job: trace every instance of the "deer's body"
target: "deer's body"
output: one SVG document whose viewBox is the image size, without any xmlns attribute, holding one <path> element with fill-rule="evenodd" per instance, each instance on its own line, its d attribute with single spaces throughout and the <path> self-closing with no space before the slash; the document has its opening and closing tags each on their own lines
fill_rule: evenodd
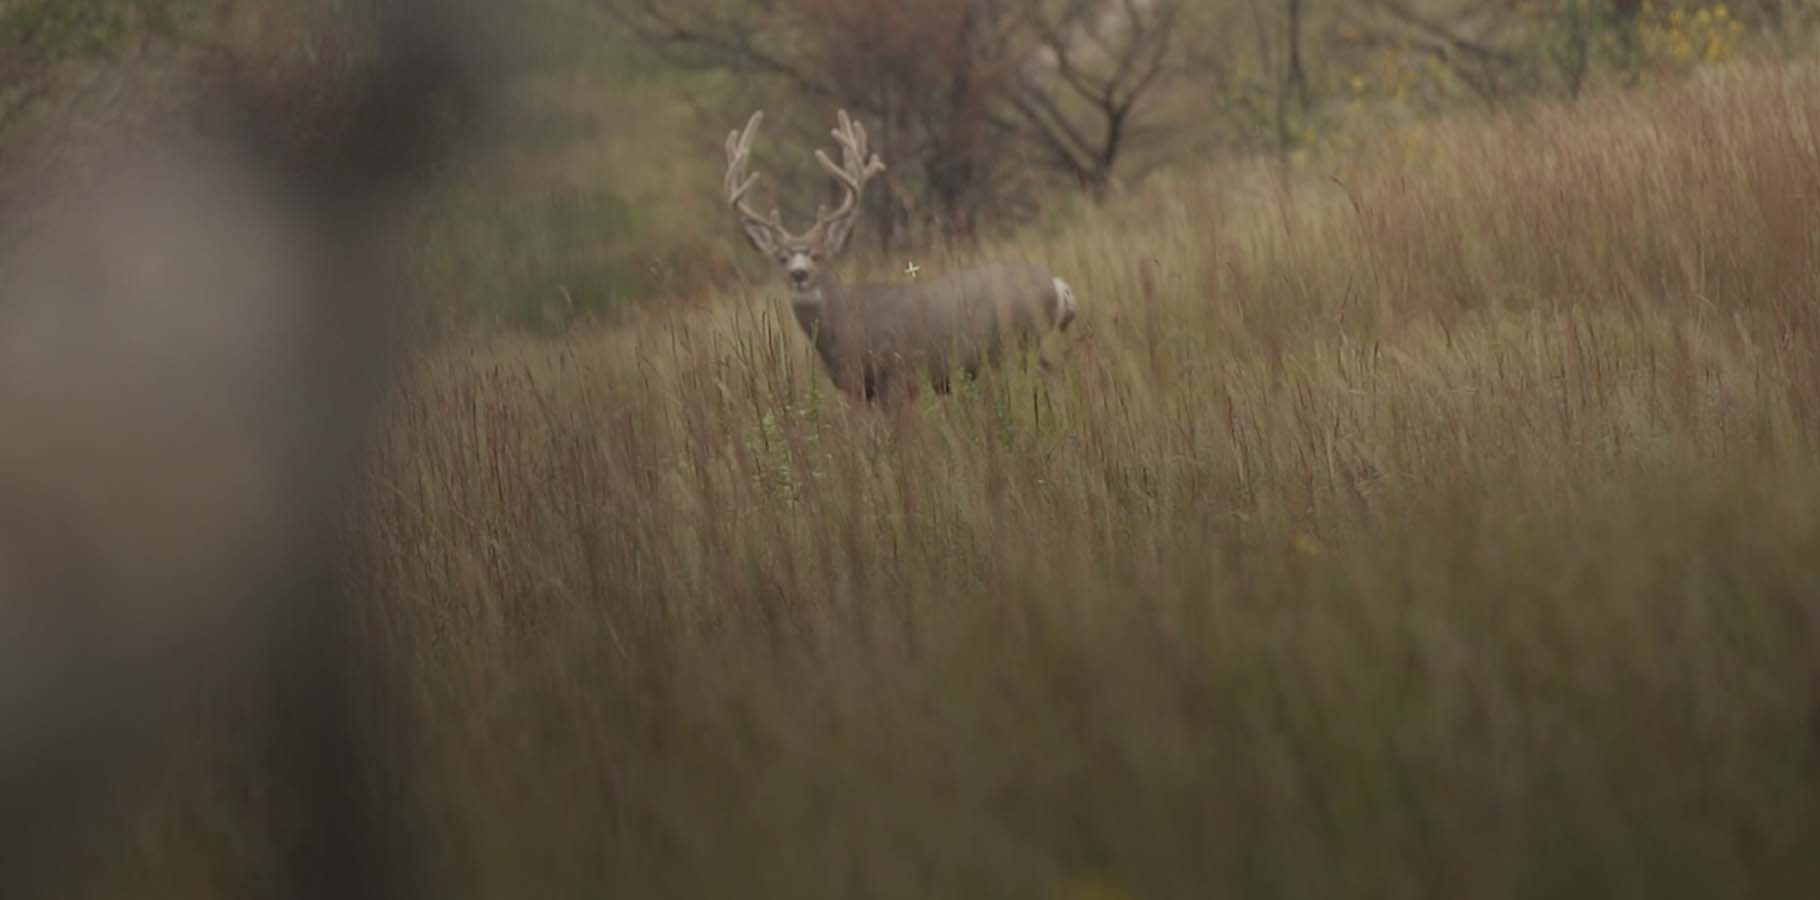
<svg viewBox="0 0 1820 900">
<path fill-rule="evenodd" d="M 837 166 L 819 150 L 815 157 L 846 189 L 844 202 L 834 214 L 819 209 L 816 225 L 799 237 L 786 231 L 775 208 L 767 220 L 746 208 L 743 198 L 758 176 L 745 174 L 751 143 L 763 113 L 754 113 L 744 131 L 728 135 L 727 195 L 754 247 L 774 259 L 785 271 L 795 317 L 840 389 L 870 400 L 895 389 L 910 389 L 925 377 L 946 391 L 951 373 L 976 374 L 985 366 L 997 364 L 1011 344 L 1039 340 L 1047 331 L 1065 329 L 1076 314 L 1074 291 L 1061 279 L 1030 265 L 995 262 L 918 281 L 845 285 L 821 264 L 839 253 L 851 231 L 857 200 L 866 182 L 885 167 L 875 156 L 867 158 L 865 131 L 842 111 L 834 137 L 843 149 L 843 165 Z"/>
<path fill-rule="evenodd" d="M 816 291 L 793 298 L 793 313 L 839 387 L 872 398 L 887 387 L 909 377 L 926 377 L 945 390 L 953 373 L 976 375 L 983 365 L 996 364 L 1006 350 L 1018 342 L 1038 339 L 1050 329 L 1065 329 L 1075 314 L 1074 294 L 1068 284 L 1031 265 L 992 263 L 916 282 L 845 285 L 825 275 Z"/>
</svg>

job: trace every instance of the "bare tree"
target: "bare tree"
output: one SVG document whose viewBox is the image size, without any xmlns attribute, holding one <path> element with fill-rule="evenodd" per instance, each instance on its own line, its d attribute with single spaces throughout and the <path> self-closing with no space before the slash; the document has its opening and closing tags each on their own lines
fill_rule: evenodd
<svg viewBox="0 0 1820 900">
<path fill-rule="evenodd" d="M 1437 61 L 1491 105 L 1515 95 L 1547 90 L 1577 97 L 1602 63 L 1628 80 L 1634 79 L 1641 64 L 1637 28 L 1647 5 L 1641 0 L 1552 0 L 1539 4 L 1518 4 L 1494 0 L 1362 0 L 1341 14 L 1360 45 L 1422 55 Z M 1772 10 L 1782 8 L 1771 0 L 1749 12 L 1736 12 L 1767 26 L 1776 20 Z"/>
<path fill-rule="evenodd" d="M 1180 6 L 1178 0 L 1118 0 L 1111 4 L 1089 0 L 1072 0 L 1058 11 L 1033 19 L 1042 50 L 1032 65 L 1027 65 L 1007 101 L 1023 126 L 1019 131 L 1049 150 L 1051 164 L 1098 194 L 1112 181 L 1120 154 L 1130 136 L 1133 115 L 1141 101 L 1167 70 Z M 1066 98 L 1067 94 L 1088 112 L 1074 115 L 1065 107 Z"/>
<path fill-rule="evenodd" d="M 1484 0 L 1451 0 L 1418 8 L 1405 0 L 1365 0 L 1344 12 L 1343 19 L 1358 35 L 1353 42 L 1364 48 L 1389 48 L 1430 58 L 1447 67 L 1451 73 L 1489 105 L 1504 100 L 1528 62 L 1513 46 L 1523 34 L 1521 19 L 1510 5 Z"/>
<path fill-rule="evenodd" d="M 1022 200 L 1014 186 L 1033 166 L 1098 192 L 1111 182 L 1123 153 L 1138 132 L 1133 123 L 1142 102 L 1168 74 L 1178 0 L 931 0 L 913 5 L 887 0 L 769 0 L 733 8 L 713 0 L 599 0 L 615 19 L 672 62 L 731 70 L 761 77 L 816 103 L 844 107 L 876 124 L 879 149 L 898 162 L 884 191 L 869 201 L 877 237 L 888 245 L 907 227 L 933 227 L 962 236 L 975 231 L 980 213 L 1004 213 Z"/>
</svg>

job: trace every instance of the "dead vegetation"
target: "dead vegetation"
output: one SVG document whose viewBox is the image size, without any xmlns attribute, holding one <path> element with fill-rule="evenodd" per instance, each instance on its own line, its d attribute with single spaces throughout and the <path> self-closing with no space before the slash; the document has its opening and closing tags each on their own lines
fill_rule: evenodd
<svg viewBox="0 0 1820 900">
<path fill-rule="evenodd" d="M 392 402 L 364 505 L 351 520 L 347 588 L 361 599 L 366 635 L 397 667 L 374 693 L 408 712 L 413 777 L 397 791 L 441 896 L 595 891 L 622 896 L 1612 896 L 1796 896 L 1820 884 L 1806 838 L 1820 828 L 1820 322 L 1820 70 L 1740 65 L 1677 86 L 1400 134 L 1322 182 L 1268 183 L 1243 168 L 1171 181 L 1069 232 L 997 248 L 1067 271 L 1090 304 L 1059 380 L 1004 377 L 889 417 L 851 409 L 832 394 L 775 296 L 737 296 L 555 341 L 489 337 L 427 357 Z"/>
</svg>

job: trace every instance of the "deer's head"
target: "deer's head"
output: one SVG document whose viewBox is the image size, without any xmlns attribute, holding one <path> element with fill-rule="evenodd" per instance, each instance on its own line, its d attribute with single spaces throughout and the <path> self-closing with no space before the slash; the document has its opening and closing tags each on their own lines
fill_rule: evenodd
<svg viewBox="0 0 1820 900">
<path fill-rule="evenodd" d="M 730 131 L 726 142 L 727 164 L 724 189 L 745 233 L 754 248 L 772 259 L 779 267 L 797 302 L 819 300 L 823 266 L 843 251 L 857 216 L 859 198 L 867 182 L 886 168 L 875 154 L 868 157 L 866 131 L 843 110 L 838 112 L 838 127 L 831 132 L 842 151 L 842 162 L 838 165 L 820 149 L 814 151 L 817 162 L 843 185 L 843 200 L 834 212 L 818 205 L 816 224 L 799 235 L 784 227 L 780 212 L 774 207 L 768 217 L 756 214 L 744 198 L 758 179 L 757 173 L 747 173 L 751 148 L 764 112 L 754 111 L 743 130 Z"/>
</svg>

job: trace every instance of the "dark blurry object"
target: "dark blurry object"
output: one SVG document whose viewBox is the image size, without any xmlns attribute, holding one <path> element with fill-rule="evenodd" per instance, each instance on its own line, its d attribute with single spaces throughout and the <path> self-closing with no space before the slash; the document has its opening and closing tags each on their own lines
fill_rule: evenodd
<svg viewBox="0 0 1820 900">
<path fill-rule="evenodd" d="M 213 679 L 269 678 L 275 786 L 298 816 L 276 826 L 288 886 L 299 897 L 396 897 L 407 893 L 392 844 L 360 776 L 385 765 L 355 722 L 348 614 L 332 575 L 334 532 L 384 378 L 399 349 L 403 292 L 388 280 L 377 237 L 384 217 L 452 147 L 445 115 L 452 106 L 474 111 L 483 77 L 462 16 L 432 0 L 397 0 L 375 6 L 375 52 L 301 122 L 290 96 L 319 97 L 321 84 L 200 76 L 198 114 L 185 127 L 104 140 L 57 183 L 13 191 L 0 255 L 0 881 L 4 895 L 60 890 L 66 851 L 104 772 L 146 741 L 160 709 Z"/>
</svg>

